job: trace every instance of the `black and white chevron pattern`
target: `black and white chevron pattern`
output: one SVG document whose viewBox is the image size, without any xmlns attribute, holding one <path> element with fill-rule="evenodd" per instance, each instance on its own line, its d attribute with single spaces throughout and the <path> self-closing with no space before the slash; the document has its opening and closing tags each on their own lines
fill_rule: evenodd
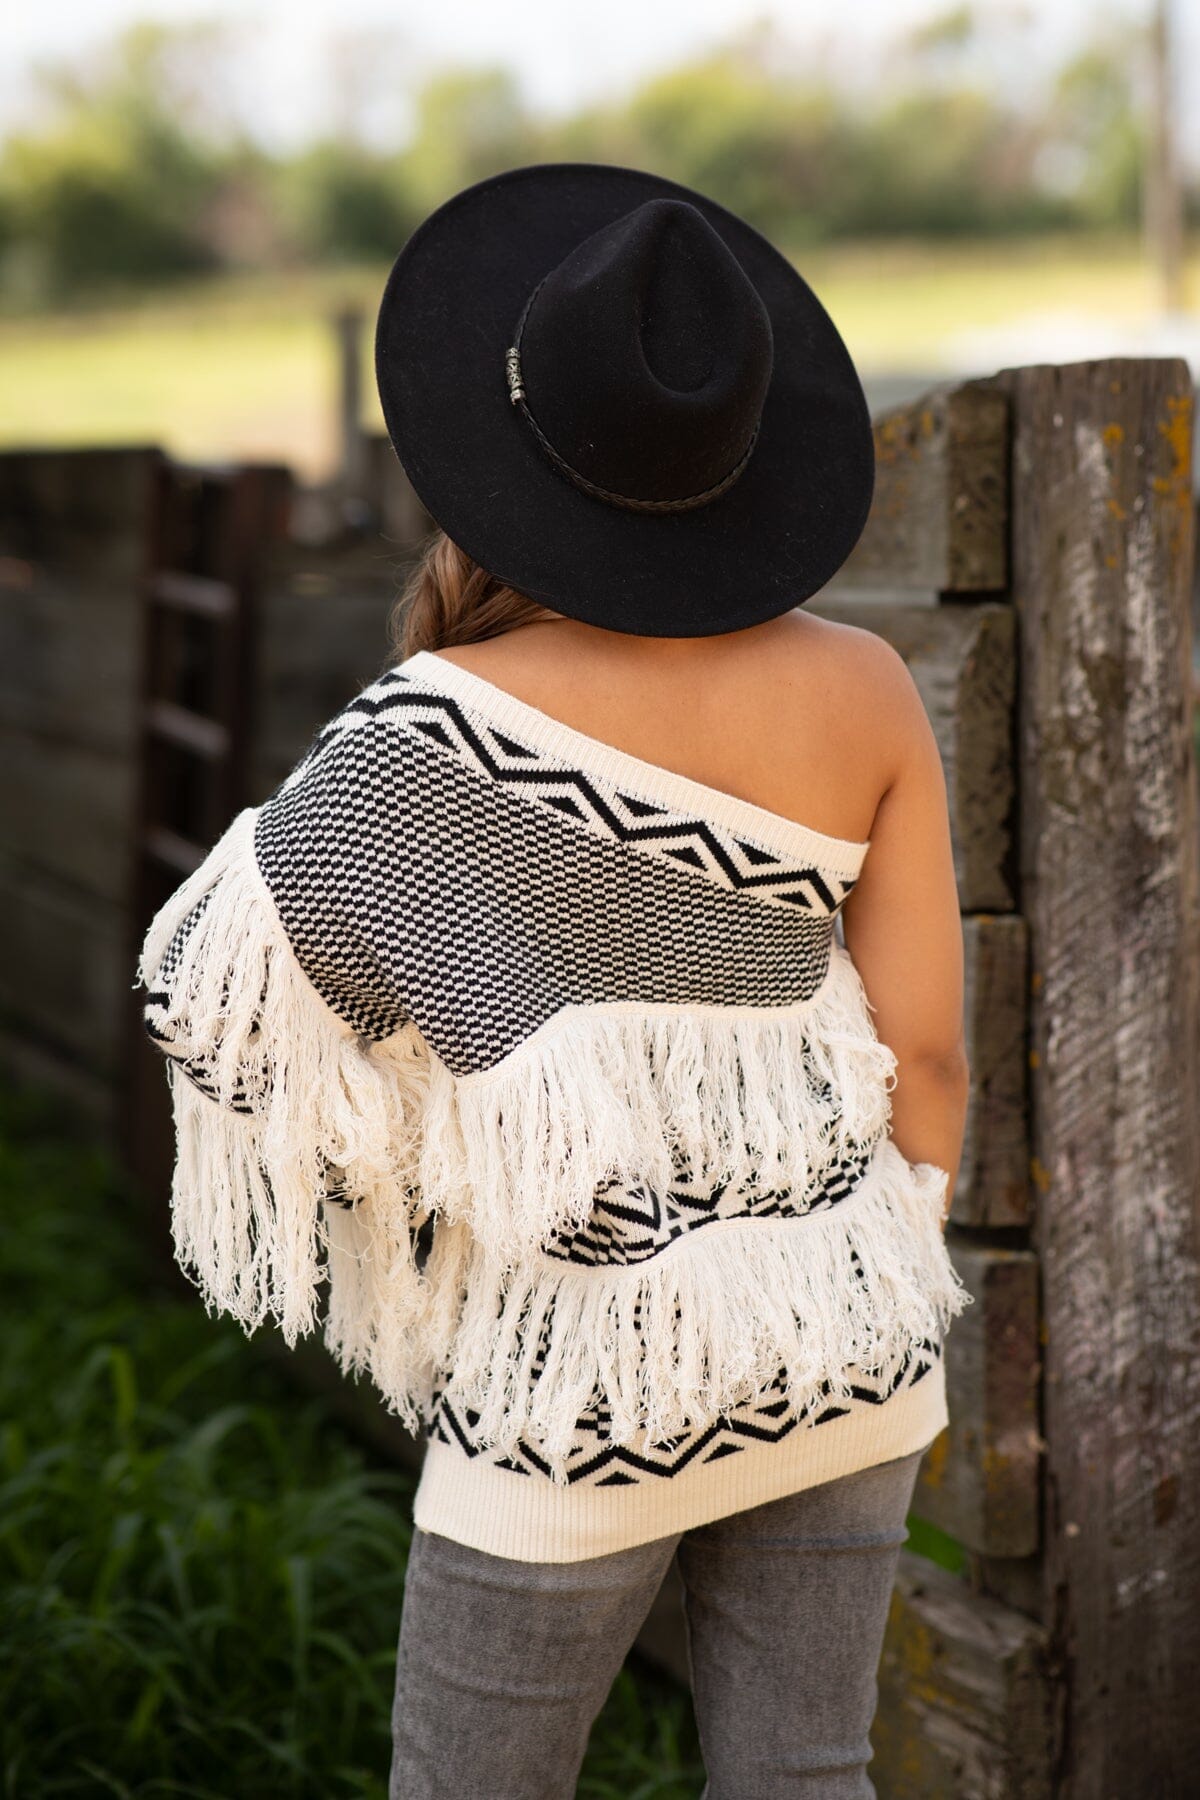
<svg viewBox="0 0 1200 1800">
<path fill-rule="evenodd" d="M 827 973 L 836 915 L 855 884 L 853 878 L 775 852 L 698 816 L 682 817 L 495 729 L 484 714 L 398 668 L 388 672 L 337 714 L 261 811 L 256 822 L 255 853 L 300 964 L 331 1007 L 365 1036 L 381 1040 L 410 1020 L 456 1076 L 491 1068 L 568 1005 L 623 1003 L 768 1007 L 793 1005 L 814 995 Z"/>
<path fill-rule="evenodd" d="M 650 1260 L 679 1240 L 710 1225 L 733 1218 L 777 1219 L 796 1215 L 790 1189 L 761 1190 L 725 1182 L 713 1187 L 691 1180 L 679 1153 L 675 1152 L 676 1183 L 662 1196 L 645 1184 L 631 1186 L 615 1183 L 598 1190 L 590 1217 L 584 1227 L 570 1234 L 556 1233 L 542 1243 L 542 1253 L 554 1260 L 590 1267 L 627 1267 Z M 806 1217 L 826 1212 L 853 1194 L 872 1160 L 873 1147 L 864 1147 L 859 1155 L 826 1165 L 818 1195 L 803 1211 Z"/>
<path fill-rule="evenodd" d="M 926 1338 L 914 1346 L 891 1383 L 862 1373 L 851 1384 L 851 1399 L 833 1397 L 832 1383 L 825 1383 L 825 1402 L 817 1409 L 793 1410 L 786 1398 L 786 1377 L 783 1370 L 763 1393 L 698 1430 L 685 1431 L 668 1443 L 654 1443 L 644 1436 L 629 1445 L 611 1443 L 611 1419 L 606 1409 L 593 1403 L 577 1420 L 575 1437 L 568 1454 L 566 1477 L 568 1488 L 629 1486 L 667 1481 L 690 1470 L 756 1446 L 780 1444 L 798 1429 L 815 1429 L 862 1407 L 879 1407 L 929 1374 L 943 1355 L 943 1344 Z M 479 1414 L 454 1400 L 452 1384 L 436 1389 L 426 1439 L 453 1445 L 472 1465 L 478 1458 L 514 1474 L 550 1478 L 550 1468 L 536 1446 L 522 1437 L 511 1455 L 480 1449 L 471 1434 Z"/>
<path fill-rule="evenodd" d="M 361 692 L 324 727 L 254 820 L 254 855 L 300 967 L 331 1008 L 365 1038 L 382 1041 L 411 1021 L 456 1078 L 489 1071 L 567 1008 L 604 1005 L 787 1008 L 811 999 L 827 976 L 837 915 L 856 883 L 843 857 L 827 864 L 794 848 L 819 841 L 798 827 L 787 852 L 779 835 L 740 830 L 701 811 L 664 803 L 661 786 L 599 774 L 593 760 L 572 760 L 568 732 L 551 749 L 490 717 L 486 706 L 444 689 L 424 658 L 417 668 L 393 668 Z M 610 1418 L 597 1395 L 577 1420 L 567 1480 L 603 1487 L 663 1479 L 885 1401 L 938 1366 L 940 1343 L 918 1342 L 892 1383 L 859 1374 L 852 1397 L 795 1413 L 787 1403 L 785 1374 L 711 1425 L 664 1443 L 612 1444 Z M 790 1192 L 697 1183 L 681 1162 L 668 1192 L 620 1184 L 599 1188 L 585 1225 L 542 1242 L 547 1261 L 601 1271 L 643 1264 L 716 1221 L 791 1216 Z M 203 1092 L 214 1094 L 205 1061 L 163 1029 L 164 1010 L 180 950 L 210 899 L 206 894 L 179 927 L 145 1007 L 146 1029 Z M 456 1401 L 452 1374 L 436 1391 L 427 1435 L 489 1461 L 471 1435 L 479 1416 Z M 827 1166 L 808 1213 L 828 1212 L 855 1193 L 871 1160 L 874 1144 Z M 523 1440 L 497 1464 L 517 1474 L 548 1474 L 537 1447 Z M 543 1366 L 553 1312 L 542 1321 L 533 1380 Z M 356 1199 L 333 1187 L 326 1200 L 352 1205 Z M 432 1221 L 419 1234 L 427 1256 Z"/>
<path fill-rule="evenodd" d="M 367 722 L 386 722 L 443 748 L 493 783 L 591 827 L 597 834 L 676 864 L 701 871 L 719 885 L 735 891 L 754 890 L 760 899 L 817 912 L 836 913 L 852 889 L 855 881 L 810 863 L 800 864 L 700 816 L 683 816 L 634 792 L 521 741 L 423 678 L 399 668 L 388 671 L 347 705 L 320 733 L 279 791 L 280 795 L 310 776 L 313 766 L 330 747 Z"/>
</svg>

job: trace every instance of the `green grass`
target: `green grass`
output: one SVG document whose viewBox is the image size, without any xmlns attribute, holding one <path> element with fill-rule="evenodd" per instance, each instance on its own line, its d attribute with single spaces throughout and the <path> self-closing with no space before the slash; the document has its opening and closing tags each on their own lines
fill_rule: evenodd
<svg viewBox="0 0 1200 1800">
<path fill-rule="evenodd" d="M 301 1398 L 231 1321 L 209 1319 L 197 1297 L 154 1283 L 119 1172 L 53 1104 L 0 1089 L 0 1273 L 9 1302 L 0 1353 L 0 1787 L 5 1800 L 76 1796 L 187 1796 L 191 1800 L 303 1800 L 386 1795 L 394 1660 L 411 1526 L 412 1475 L 376 1465 L 315 1400 Z M 578 1793 L 593 1800 L 691 1800 L 703 1783 L 688 1692 L 631 1657 L 596 1724 Z"/>
<path fill-rule="evenodd" d="M 122 1174 L 57 1103 L 0 1086 L 0 1277 L 10 1301 L 0 1352 L 0 1788 L 4 1800 L 110 1796 L 207 1800 L 384 1800 L 390 1757 L 390 1712 L 411 1518 L 412 1474 L 377 1464 L 316 1399 L 304 1398 L 231 1320 L 210 1318 L 190 1290 L 155 1275 Z M 634 1653 L 625 1664 L 595 1725 L 577 1792 L 582 1800 L 696 1800 L 704 1775 L 688 1691 Z M 910 1547 L 954 1567 L 962 1552 L 913 1518 Z"/>
<path fill-rule="evenodd" d="M 387 271 L 383 266 L 276 276 L 247 275 L 51 314 L 0 317 L 0 445 L 154 442 L 185 458 L 258 457 L 287 460 L 310 480 L 329 472 L 336 453 L 336 361 L 328 316 L 346 302 L 362 306 L 369 329 Z M 1152 308 L 1154 283 L 1134 237 L 1064 237 L 920 244 L 907 241 L 836 245 L 804 252 L 797 262 L 832 313 L 863 373 L 940 369 L 944 348 L 960 331 L 992 327 L 1036 309 L 1103 314 L 1115 323 L 1145 316 Z M 383 430 L 367 354 L 365 416 L 372 430 Z M 1192 293 L 1200 293 L 1200 276 L 1192 263 Z"/>
</svg>

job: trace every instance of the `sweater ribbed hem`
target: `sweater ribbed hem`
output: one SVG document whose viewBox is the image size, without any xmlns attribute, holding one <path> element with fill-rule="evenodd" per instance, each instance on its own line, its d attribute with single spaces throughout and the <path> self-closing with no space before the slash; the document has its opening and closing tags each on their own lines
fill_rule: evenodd
<svg viewBox="0 0 1200 1800">
<path fill-rule="evenodd" d="M 572 1562 L 653 1541 L 929 1446 L 949 1422 L 944 1359 L 939 1355 L 927 1373 L 880 1405 L 859 1402 L 843 1417 L 810 1427 L 798 1426 L 778 1444 L 753 1446 L 668 1478 L 658 1478 L 634 1488 L 556 1488 L 551 1482 L 466 1456 L 457 1446 L 436 1438 L 428 1443 L 413 1507 L 413 1525 L 493 1555 L 519 1561 Z"/>
</svg>

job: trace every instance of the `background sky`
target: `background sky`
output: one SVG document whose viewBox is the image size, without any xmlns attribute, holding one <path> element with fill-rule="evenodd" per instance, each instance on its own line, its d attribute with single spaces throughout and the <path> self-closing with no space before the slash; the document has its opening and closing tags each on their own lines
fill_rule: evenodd
<svg viewBox="0 0 1200 1800">
<path fill-rule="evenodd" d="M 507 6 L 490 0 L 183 0 L 29 0 L 9 6 L 0 35 L 0 131 L 18 122 L 28 104 L 30 67 L 36 59 L 72 55 L 140 18 L 185 21 L 207 18 L 235 21 L 242 39 L 241 102 L 266 142 L 284 149 L 304 141 L 329 123 L 329 41 L 340 32 L 374 29 L 398 30 L 410 42 L 413 82 L 441 62 L 504 62 L 519 69 L 528 102 L 545 113 L 568 113 L 584 102 L 622 91 L 644 75 L 695 55 L 759 20 L 771 23 L 800 65 L 810 56 L 852 83 L 867 80 L 888 63 L 890 42 L 905 28 L 948 11 L 950 0 L 858 0 L 838 10 L 823 0 L 650 0 L 521 0 Z M 993 41 L 980 76 L 1006 92 L 1038 80 L 1100 19 L 1146 18 L 1150 0 L 978 0 L 977 11 L 1009 21 L 999 51 Z M 1177 79 L 1189 68 L 1200 69 L 1200 0 L 1173 0 L 1177 47 Z M 1177 109 L 1184 158 L 1200 166 L 1200 109 L 1182 92 Z M 401 94 L 389 127 L 405 114 Z"/>
</svg>

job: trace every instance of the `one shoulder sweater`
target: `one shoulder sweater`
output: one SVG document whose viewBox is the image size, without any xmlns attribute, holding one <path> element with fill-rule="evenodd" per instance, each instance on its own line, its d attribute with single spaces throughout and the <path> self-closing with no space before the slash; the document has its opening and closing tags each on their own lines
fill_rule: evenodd
<svg viewBox="0 0 1200 1800">
<path fill-rule="evenodd" d="M 171 1203 L 176 1255 L 206 1300 L 250 1331 L 272 1317 L 289 1342 L 319 1327 L 343 1370 L 368 1374 L 386 1406 L 426 1443 L 414 1523 L 502 1557 L 565 1562 L 648 1541 L 929 1445 L 948 1422 L 943 1354 L 947 1324 L 970 1301 L 942 1239 L 947 1171 L 905 1159 L 888 1134 L 896 1057 L 877 1037 L 863 984 L 836 928 L 870 845 L 832 837 L 593 739 L 441 657 L 420 651 L 369 684 L 324 726 L 272 796 L 240 814 L 150 923 L 138 964 L 147 1033 L 167 1059 L 178 1144 Z"/>
</svg>

